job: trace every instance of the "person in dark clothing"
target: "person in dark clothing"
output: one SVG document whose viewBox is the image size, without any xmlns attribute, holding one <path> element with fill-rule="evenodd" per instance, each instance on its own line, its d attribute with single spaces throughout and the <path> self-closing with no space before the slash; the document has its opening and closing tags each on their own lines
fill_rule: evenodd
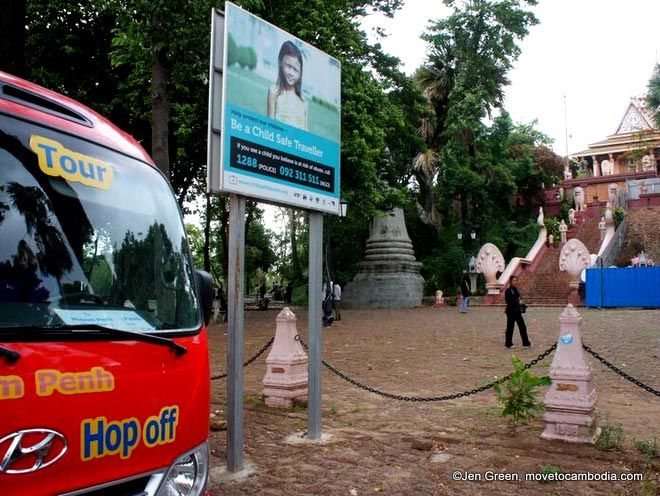
<svg viewBox="0 0 660 496">
<path fill-rule="evenodd" d="M 285 303 L 290 305 L 292 302 L 292 298 L 293 286 L 291 282 L 289 282 L 286 287 L 285 292 Z"/>
<path fill-rule="evenodd" d="M 470 284 L 470 280 L 468 274 L 464 270 L 461 280 L 460 284 L 461 296 L 462 296 L 460 308 L 460 313 L 466 313 L 467 311 L 471 289 Z"/>
<path fill-rule="evenodd" d="M 322 314 L 323 312 L 322 321 L 324 326 L 330 326 L 334 323 L 334 318 L 332 315 L 333 304 L 332 281 L 325 281 L 323 287 Z"/>
<path fill-rule="evenodd" d="M 509 280 L 509 287 L 505 290 L 505 295 L 507 323 L 505 337 L 505 346 L 508 348 L 513 348 L 513 337 L 514 323 L 517 323 L 519 330 L 523 346 L 527 347 L 531 346 L 528 336 L 525 322 L 522 315 L 524 303 L 522 302 L 520 293 L 516 285 L 518 280 L 517 276 L 511 276 Z"/>
</svg>

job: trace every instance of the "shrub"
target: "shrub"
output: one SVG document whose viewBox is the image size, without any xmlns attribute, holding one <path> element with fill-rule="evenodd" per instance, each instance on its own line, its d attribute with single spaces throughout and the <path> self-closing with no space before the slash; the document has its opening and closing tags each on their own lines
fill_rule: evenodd
<svg viewBox="0 0 660 496">
<path fill-rule="evenodd" d="M 644 455 L 644 459 L 647 466 L 651 464 L 652 460 L 660 456 L 660 452 L 657 445 L 657 441 L 654 437 L 653 441 L 645 439 L 636 439 L 634 442 L 635 447 L 638 451 Z"/>
<path fill-rule="evenodd" d="M 539 469 L 539 474 L 559 474 L 564 473 L 561 467 L 555 465 L 549 464 L 543 464 Z M 541 479 L 539 482 L 542 484 L 546 484 L 550 482 L 550 479 Z"/>
<path fill-rule="evenodd" d="M 621 207 L 617 205 L 617 206 L 614 207 L 613 212 L 613 217 L 615 225 L 617 228 L 624 219 L 626 214 L 625 210 Z"/>
<path fill-rule="evenodd" d="M 559 231 L 560 221 L 556 217 L 550 216 L 545 218 L 544 223 L 547 230 L 548 236 L 552 235 L 555 243 L 559 242 L 560 238 L 560 229 Z"/>
<path fill-rule="evenodd" d="M 596 444 L 596 447 L 604 451 L 621 451 L 624 436 L 623 431 L 623 426 L 620 424 L 606 424 L 601 427 L 601 434 Z"/>
<path fill-rule="evenodd" d="M 293 288 L 292 295 L 292 305 L 296 306 L 307 307 L 308 305 L 307 285 L 300 285 L 302 286 L 297 286 Z M 320 301 L 320 295 L 319 298 Z"/>
<path fill-rule="evenodd" d="M 551 380 L 549 376 L 537 376 L 528 369 L 524 369 L 524 365 L 520 359 L 514 355 L 512 361 L 515 370 L 508 380 L 500 384 L 496 384 L 494 388 L 497 399 L 504 407 L 501 416 L 510 416 L 509 423 L 512 427 L 536 418 L 538 414 L 544 410 L 544 404 L 537 399 L 537 388 L 543 386 L 551 385 Z"/>
</svg>

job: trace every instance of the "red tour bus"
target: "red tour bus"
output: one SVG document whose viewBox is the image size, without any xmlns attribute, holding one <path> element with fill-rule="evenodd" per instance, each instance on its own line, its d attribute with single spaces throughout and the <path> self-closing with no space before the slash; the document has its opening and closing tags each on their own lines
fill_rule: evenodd
<svg viewBox="0 0 660 496">
<path fill-rule="evenodd" d="M 181 215 L 169 184 L 137 142 L 96 113 L 70 99 L 0 71 L 0 496 L 80 495 L 198 496 L 205 493 L 209 469 L 208 424 L 210 401 L 209 364 L 206 331 L 211 305 L 211 284 L 209 275 L 193 268 Z"/>
</svg>

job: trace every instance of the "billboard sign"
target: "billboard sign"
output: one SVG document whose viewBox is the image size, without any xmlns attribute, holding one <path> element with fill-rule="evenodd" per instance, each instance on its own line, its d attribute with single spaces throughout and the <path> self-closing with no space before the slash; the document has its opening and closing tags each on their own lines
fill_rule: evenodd
<svg viewBox="0 0 660 496">
<path fill-rule="evenodd" d="M 339 214 L 340 182 L 340 62 L 299 39 L 228 2 L 225 8 L 224 29 L 213 29 L 213 36 L 223 35 L 222 96 L 211 87 L 209 119 L 210 137 L 209 146 L 220 145 L 220 153 L 209 152 L 209 168 L 220 168 L 209 173 L 209 189 L 214 192 L 231 192 L 273 203 Z M 215 129 L 214 123 L 220 123 L 219 139 L 211 139 Z M 212 74 L 214 65 L 213 47 L 221 45 L 212 39 Z M 223 112 L 218 120 L 217 112 Z"/>
</svg>

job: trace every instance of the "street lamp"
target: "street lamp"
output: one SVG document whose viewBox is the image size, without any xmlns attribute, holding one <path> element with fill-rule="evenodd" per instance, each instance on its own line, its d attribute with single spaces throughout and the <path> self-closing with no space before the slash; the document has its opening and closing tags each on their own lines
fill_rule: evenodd
<svg viewBox="0 0 660 496">
<path fill-rule="evenodd" d="M 475 231 L 471 231 L 470 234 L 470 238 L 471 240 L 475 240 L 476 238 L 476 233 Z M 457 234 L 457 238 L 458 240 L 462 240 L 463 238 L 463 234 L 462 232 L 458 232 Z"/>
<path fill-rule="evenodd" d="M 346 217 L 348 205 L 348 201 L 344 199 L 340 199 L 340 212 L 339 216 L 342 218 Z"/>
</svg>

